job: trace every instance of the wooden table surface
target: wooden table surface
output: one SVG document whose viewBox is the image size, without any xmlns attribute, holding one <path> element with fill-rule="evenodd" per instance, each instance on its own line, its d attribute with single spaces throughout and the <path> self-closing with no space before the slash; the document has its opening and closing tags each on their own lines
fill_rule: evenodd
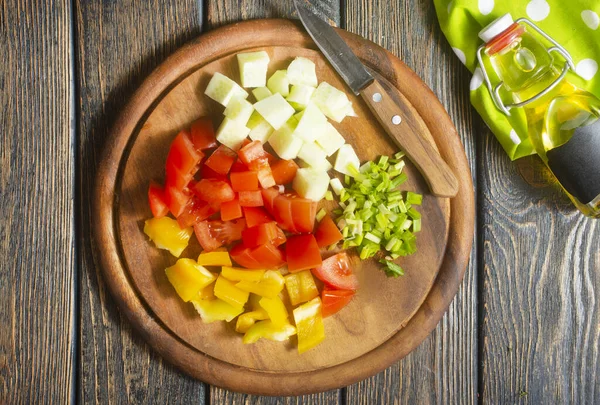
<svg viewBox="0 0 600 405">
<path fill-rule="evenodd" d="M 118 311 L 93 260 L 92 250 L 90 198 L 97 163 L 110 126 L 134 89 L 163 60 L 185 42 L 215 27 L 245 19 L 292 16 L 290 0 L 150 0 L 140 1 L 76 0 L 70 1 L 4 0 L 0 6 L 0 158 L 0 403 L 228 403 L 411 404 L 440 403 L 600 403 L 600 221 L 582 218 L 547 180 L 538 159 L 527 158 L 512 164 L 469 103 L 469 72 L 460 64 L 440 31 L 431 0 L 329 0 L 317 2 L 321 13 L 339 26 L 374 41 L 400 57 L 433 89 L 455 122 L 471 165 L 477 201 L 475 242 L 463 285 L 437 329 L 409 356 L 378 375 L 341 390 L 296 398 L 251 397 L 206 385 L 179 372 L 150 349 Z"/>
</svg>

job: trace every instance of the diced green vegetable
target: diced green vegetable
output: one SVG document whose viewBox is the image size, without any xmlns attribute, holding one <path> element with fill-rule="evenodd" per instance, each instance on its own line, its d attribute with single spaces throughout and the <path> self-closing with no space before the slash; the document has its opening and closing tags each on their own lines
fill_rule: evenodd
<svg viewBox="0 0 600 405">
<path fill-rule="evenodd" d="M 325 209 L 321 208 L 317 213 L 316 216 L 316 220 L 319 222 L 325 217 L 327 213 L 326 213 Z"/>
</svg>

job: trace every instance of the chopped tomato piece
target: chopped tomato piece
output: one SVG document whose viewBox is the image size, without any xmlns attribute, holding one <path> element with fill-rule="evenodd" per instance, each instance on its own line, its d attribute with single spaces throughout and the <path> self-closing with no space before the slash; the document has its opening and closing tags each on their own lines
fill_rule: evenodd
<svg viewBox="0 0 600 405">
<path fill-rule="evenodd" d="M 221 215 L 221 221 L 227 221 L 240 218 L 242 217 L 242 209 L 237 199 L 221 203 L 220 209 Z"/>
<path fill-rule="evenodd" d="M 327 287 L 322 290 L 322 316 L 327 317 L 339 312 L 342 308 L 348 304 L 354 295 L 356 291 L 348 290 L 338 290 Z"/>
<path fill-rule="evenodd" d="M 247 228 L 243 231 L 242 235 L 242 239 L 245 246 L 250 247 L 255 247 L 263 244 L 268 243 L 275 239 L 278 235 L 277 229 L 279 229 L 273 221 L 268 223 L 262 224 L 252 227 Z"/>
<path fill-rule="evenodd" d="M 230 179 L 233 190 L 237 192 L 244 191 L 252 191 L 259 190 L 259 187 L 257 173 L 252 171 L 242 171 L 238 172 L 232 172 L 230 175 Z"/>
<path fill-rule="evenodd" d="M 258 159 L 252 162 L 249 166 L 250 169 L 257 172 L 258 180 L 262 188 L 268 188 L 276 185 L 275 181 L 272 174 L 270 166 L 267 159 L 263 158 L 262 159 Z"/>
<path fill-rule="evenodd" d="M 227 179 L 225 175 L 220 174 L 216 172 L 212 169 L 204 164 L 201 168 L 200 171 L 200 177 L 204 179 L 209 179 L 209 178 L 221 180 L 226 181 Z"/>
<path fill-rule="evenodd" d="M 274 215 L 274 202 L 275 200 L 280 194 L 277 188 L 268 188 L 261 190 L 261 191 L 263 198 L 264 205 L 266 209 L 270 214 Z"/>
<path fill-rule="evenodd" d="M 252 163 L 253 162 L 260 159 L 265 159 L 269 162 L 269 157 L 272 158 L 274 157 L 264 150 L 262 143 L 259 141 L 252 141 L 241 148 L 238 152 L 238 157 L 244 164 L 250 168 Z"/>
<path fill-rule="evenodd" d="M 235 221 L 221 221 L 217 220 L 213 221 L 202 221 L 194 225 L 194 231 L 199 242 L 205 251 L 212 251 L 225 244 L 240 240 L 242 239 L 242 232 L 246 227 L 245 221 L 242 219 Z"/>
<path fill-rule="evenodd" d="M 303 270 L 310 269 L 321 266 L 322 262 L 320 251 L 313 234 L 305 234 L 288 237 L 286 244 L 286 249 L 288 268 L 290 272 L 295 272 Z"/>
<path fill-rule="evenodd" d="M 358 287 L 358 280 L 354 274 L 350 265 L 350 261 L 348 255 L 344 252 L 335 255 L 324 260 L 321 266 L 315 266 L 312 271 L 314 275 L 326 284 L 336 289 L 349 290 L 355 291 Z"/>
<path fill-rule="evenodd" d="M 184 130 L 179 133 L 173 141 L 170 147 L 166 162 L 166 167 L 167 175 L 173 167 L 178 170 L 180 175 L 185 176 L 195 172 L 197 165 L 201 161 L 203 154 L 195 149 L 194 145 L 191 140 L 189 132 Z"/>
<path fill-rule="evenodd" d="M 280 227 L 285 230 L 292 232 L 297 233 L 295 226 L 294 221 L 292 210 L 292 196 L 285 194 L 281 194 L 276 197 L 274 203 L 274 207 L 273 214 Z"/>
<path fill-rule="evenodd" d="M 266 243 L 252 249 L 250 253 L 256 262 L 260 264 L 261 268 L 268 269 L 275 269 L 279 268 L 285 264 L 285 260 L 283 252 L 277 247 L 270 243 Z"/>
<path fill-rule="evenodd" d="M 284 232 L 278 227 L 277 228 L 277 236 L 270 242 L 275 246 L 279 246 L 284 243 L 285 243 L 287 239 Z"/>
<path fill-rule="evenodd" d="M 230 173 L 241 172 L 248 171 L 248 167 L 245 165 L 244 165 L 238 158 L 232 166 L 230 170 Z"/>
<path fill-rule="evenodd" d="M 243 243 L 240 243 L 232 248 L 230 251 L 230 255 L 233 261 L 234 261 L 240 266 L 251 269 L 260 269 L 261 267 L 259 263 L 255 260 L 251 254 L 252 248 L 245 247 Z"/>
<path fill-rule="evenodd" d="M 257 225 L 274 221 L 274 220 L 267 212 L 263 207 L 243 207 L 244 216 L 246 220 L 247 227 L 252 227 Z"/>
<path fill-rule="evenodd" d="M 294 222 L 294 226 L 297 232 L 312 232 L 314 227 L 315 218 L 317 209 L 317 202 L 303 198 L 297 197 L 291 199 L 292 215 Z"/>
<path fill-rule="evenodd" d="M 168 213 L 169 209 L 165 200 L 165 193 L 163 187 L 157 183 L 153 181 L 151 181 L 148 192 L 148 198 L 151 210 L 154 217 L 159 218 L 164 216 Z"/>
<path fill-rule="evenodd" d="M 218 211 L 214 209 L 211 205 L 197 198 L 193 197 L 187 204 L 184 210 L 177 218 L 179 225 L 182 229 L 194 225 L 194 224 L 207 219 Z"/>
<path fill-rule="evenodd" d="M 297 172 L 298 166 L 293 160 L 279 160 L 271 165 L 271 172 L 276 184 L 280 185 L 284 185 L 292 182 Z"/>
<path fill-rule="evenodd" d="M 316 230 L 314 234 L 318 244 L 321 248 L 329 246 L 338 242 L 343 239 L 343 236 L 334 222 L 330 216 L 326 215 L 319 223 Z"/>
<path fill-rule="evenodd" d="M 228 182 L 222 180 L 212 179 L 201 179 L 194 187 L 194 192 L 201 200 L 209 202 L 220 203 L 233 200 L 235 198 L 235 194 Z"/>
<path fill-rule="evenodd" d="M 208 117 L 202 117 L 197 120 L 191 124 L 190 133 L 192 142 L 195 148 L 199 151 L 207 149 L 214 148 L 218 146 L 216 139 L 213 125 L 212 120 Z"/>
<path fill-rule="evenodd" d="M 224 175 L 228 174 L 237 157 L 236 153 L 232 150 L 224 145 L 220 145 L 206 161 L 204 164 L 209 167 L 217 173 Z"/>
<path fill-rule="evenodd" d="M 258 207 L 264 205 L 262 195 L 260 190 L 255 191 L 241 191 L 237 194 L 239 194 L 239 202 L 242 207 Z"/>
<path fill-rule="evenodd" d="M 182 190 L 176 188 L 172 186 L 167 185 L 165 189 L 165 201 L 167 204 L 171 213 L 176 217 L 182 214 L 188 202 L 191 198 L 190 192 L 186 189 Z"/>
</svg>

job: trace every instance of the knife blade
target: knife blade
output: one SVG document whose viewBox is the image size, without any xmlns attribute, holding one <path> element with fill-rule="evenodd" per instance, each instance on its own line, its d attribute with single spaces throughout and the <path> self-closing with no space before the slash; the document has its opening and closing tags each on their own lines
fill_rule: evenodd
<svg viewBox="0 0 600 405">
<path fill-rule="evenodd" d="M 428 184 L 432 194 L 441 197 L 454 197 L 458 191 L 458 182 L 452 171 L 433 146 L 422 136 L 418 134 L 411 126 L 406 124 L 402 125 L 406 121 L 407 114 L 412 114 L 413 109 L 406 106 L 398 105 L 379 82 L 372 76 L 351 49 L 333 28 L 310 10 L 305 0 L 294 0 L 294 4 L 300 20 L 305 28 L 325 57 L 354 93 L 361 96 L 387 133 L 406 154 L 421 173 Z"/>
</svg>

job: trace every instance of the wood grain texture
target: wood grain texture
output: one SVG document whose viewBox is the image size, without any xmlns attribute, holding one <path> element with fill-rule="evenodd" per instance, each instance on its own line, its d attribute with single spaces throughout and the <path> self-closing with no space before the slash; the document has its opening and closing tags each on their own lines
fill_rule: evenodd
<svg viewBox="0 0 600 405">
<path fill-rule="evenodd" d="M 74 179 L 72 111 L 70 2 L 9 1 L 0 5 L 0 119 L 0 272 L 0 403 L 70 403 L 73 395 L 74 295 L 74 210 L 72 198 Z"/>
<path fill-rule="evenodd" d="M 528 158 L 516 163 L 511 163 L 488 130 L 481 124 L 480 155 L 487 157 L 479 166 L 482 206 L 483 301 L 484 309 L 482 360 L 483 399 L 490 403 L 567 403 L 590 404 L 600 402 L 600 221 L 581 216 L 561 192 L 548 184 L 548 176 L 539 158 Z"/>
<path fill-rule="evenodd" d="M 113 2 L 96 0 L 92 1 L 77 1 L 74 15 L 77 37 L 75 45 L 78 94 L 78 157 L 79 173 L 78 186 L 80 250 L 80 283 L 79 287 L 80 305 L 79 398 L 82 403 L 204 403 L 205 386 L 172 367 L 146 345 L 141 337 L 131 330 L 129 322 L 117 309 L 93 260 L 92 253 L 93 240 L 90 236 L 90 228 L 95 219 L 90 214 L 91 197 L 99 154 L 104 146 L 107 133 L 127 99 L 154 67 L 185 42 L 199 34 L 201 11 L 197 1 L 131 1 Z"/>
<path fill-rule="evenodd" d="M 347 391 L 347 402 L 352 404 L 391 403 L 474 403 L 477 399 L 477 267 L 476 244 L 474 244 L 468 268 L 461 286 L 446 315 L 432 334 L 415 350 L 399 363 L 376 376 L 349 387 Z M 397 55 L 424 80 L 442 102 L 453 120 L 463 143 L 475 179 L 475 159 L 476 153 L 473 111 L 469 104 L 468 91 L 470 76 L 452 52 L 439 28 L 432 3 L 424 0 L 401 2 L 347 0 L 346 18 L 342 26 L 379 44 Z"/>
<path fill-rule="evenodd" d="M 274 2 L 266 0 L 243 0 L 240 8 L 240 1 L 236 0 L 210 1 L 206 1 L 205 13 L 207 24 L 209 29 L 243 19 L 275 17 L 290 18 L 295 11 L 291 1 L 279 2 Z M 341 391 L 337 390 L 313 395 L 308 395 L 285 401 L 279 398 L 252 396 L 233 392 L 216 387 L 210 387 L 210 404 L 244 404 L 248 403 L 259 404 L 301 403 L 318 404 L 339 404 Z M 325 1 L 312 2 L 318 6 L 318 14 L 336 25 L 339 25 L 341 17 L 340 0 L 323 0 Z"/>
</svg>

